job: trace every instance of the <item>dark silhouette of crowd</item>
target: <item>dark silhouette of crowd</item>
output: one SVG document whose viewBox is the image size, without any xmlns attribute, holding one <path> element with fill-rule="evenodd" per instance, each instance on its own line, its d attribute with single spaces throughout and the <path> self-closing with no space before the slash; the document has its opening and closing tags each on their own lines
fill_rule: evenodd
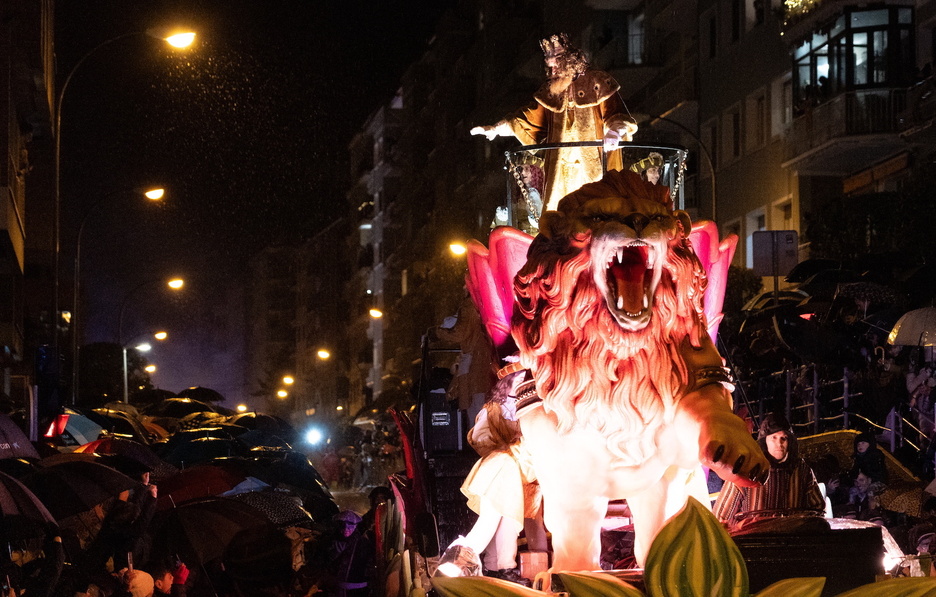
<svg viewBox="0 0 936 597">
<path fill-rule="evenodd" d="M 173 430 L 155 442 L 152 437 L 131 439 L 104 429 L 100 438 L 82 445 L 63 427 L 48 422 L 48 436 L 31 443 L 8 413 L 0 413 L 0 537 L 7 545 L 0 558 L 5 597 L 215 597 L 298 596 L 322 592 L 325 596 L 368 596 L 376 591 L 378 506 L 386 519 L 394 497 L 387 486 L 371 490 L 371 510 L 362 517 L 352 512 L 340 512 L 324 480 L 305 455 L 292 448 L 291 428 L 263 415 L 241 419 L 242 428 L 227 414 L 213 412 L 160 421 Z M 397 461 L 396 439 L 388 434 L 363 433 L 356 451 L 372 453 L 356 479 L 352 469 L 343 480 L 350 485 L 375 484 Z M 61 504 L 55 487 L 45 490 L 34 480 L 48 470 L 73 468 L 77 463 L 108 472 L 99 482 L 91 477 L 73 480 L 79 490 L 77 500 L 107 485 L 113 493 L 88 500 L 88 505 Z M 210 445 L 225 441 L 230 451 L 219 456 L 210 450 L 195 461 L 196 449 L 186 451 L 186 470 L 174 468 L 162 457 L 176 453 L 187 442 Z M 179 513 L 195 507 L 204 520 L 183 519 Z M 341 456 L 322 471 L 334 478 L 334 468 L 343 469 Z M 84 417 L 79 411 L 69 410 L 70 417 Z"/>
</svg>

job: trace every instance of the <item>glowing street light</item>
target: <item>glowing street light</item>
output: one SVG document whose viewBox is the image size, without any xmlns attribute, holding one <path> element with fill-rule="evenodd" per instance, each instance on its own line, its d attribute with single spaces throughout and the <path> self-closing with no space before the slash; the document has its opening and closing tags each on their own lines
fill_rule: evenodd
<svg viewBox="0 0 936 597">
<path fill-rule="evenodd" d="M 125 294 L 118 309 L 118 328 L 117 343 L 123 345 L 123 320 L 126 308 L 129 303 L 129 299 L 133 296 L 140 290 L 146 287 L 162 281 L 161 280 L 147 280 L 135 287 Z M 184 285 L 184 280 L 181 278 L 172 278 L 166 283 L 169 288 L 173 290 L 180 290 Z"/>
<path fill-rule="evenodd" d="M 189 47 L 193 43 L 197 33 L 191 32 L 180 32 L 164 38 L 167 43 L 176 48 L 182 49 Z"/>
<path fill-rule="evenodd" d="M 62 207 L 61 190 L 61 129 L 63 101 L 71 80 L 84 63 L 103 48 L 123 39 L 143 35 L 163 39 L 173 47 L 182 48 L 189 46 L 194 40 L 196 34 L 189 32 L 184 33 L 178 32 L 171 35 L 161 35 L 155 30 L 127 32 L 108 39 L 95 46 L 80 57 L 65 76 L 54 102 L 54 152 L 53 156 L 54 166 L 53 247 L 54 256 L 53 267 L 52 312 L 58 318 L 60 295 L 59 291 L 61 276 L 60 268 Z M 53 338 L 53 345 L 57 350 L 59 345 L 58 333 Z M 77 369 L 77 353 L 71 356 L 76 362 L 73 367 Z"/>
<path fill-rule="evenodd" d="M 378 319 L 383 317 L 383 313 L 380 309 L 374 308 L 370 308 L 369 313 L 370 317 L 374 319 Z"/>
<path fill-rule="evenodd" d="M 283 399 L 287 398 L 289 393 L 285 390 L 281 389 L 276 394 L 278 398 Z"/>
<path fill-rule="evenodd" d="M 149 373 L 154 373 L 157 369 L 155 365 L 151 364 L 145 367 L 144 370 Z"/>
<path fill-rule="evenodd" d="M 246 404 L 238 404 L 236 407 L 237 412 L 242 413 L 247 412 L 248 408 Z"/>
<path fill-rule="evenodd" d="M 287 375 L 282 378 L 283 383 L 289 385 L 290 385 L 294 384 L 295 380 L 292 376 L 288 375 Z"/>
<path fill-rule="evenodd" d="M 452 254 L 456 256 L 462 256 L 466 254 L 467 248 L 465 244 L 460 242 L 454 242 L 449 245 L 449 249 Z"/>
<path fill-rule="evenodd" d="M 128 189 L 122 189 L 115 192 L 107 193 L 101 196 L 97 200 L 85 213 L 80 222 L 76 237 L 73 281 L 71 318 L 75 321 L 72 333 L 72 358 L 74 362 L 72 369 L 72 390 L 73 404 L 79 398 L 80 378 L 79 373 L 80 329 L 83 323 L 80 313 L 81 255 L 82 240 L 86 225 L 90 219 L 91 215 L 97 211 L 100 206 L 111 201 L 125 193 Z M 162 199 L 166 190 L 162 188 L 152 188 L 142 192 L 145 197 L 151 201 L 156 202 Z M 137 188 L 134 192 L 140 192 Z"/>
<path fill-rule="evenodd" d="M 128 358 L 128 350 L 127 346 L 121 346 L 122 354 L 123 391 L 123 403 L 129 403 L 129 381 Z M 152 345 L 146 341 L 134 346 L 135 350 L 142 352 L 147 352 L 152 349 Z M 153 334 L 153 338 L 160 341 L 164 341 L 168 335 L 165 331 L 160 331 Z M 151 374 L 156 369 L 154 365 L 150 365 L 144 369 Z M 152 371 L 148 368 L 152 366 Z"/>
<path fill-rule="evenodd" d="M 319 359 L 322 360 L 327 360 L 330 358 L 331 354 L 327 349 L 319 349 L 316 354 Z"/>
<path fill-rule="evenodd" d="M 336 406 L 336 410 L 339 411 L 341 411 L 345 408 L 341 405 L 337 405 L 339 406 Z"/>
</svg>

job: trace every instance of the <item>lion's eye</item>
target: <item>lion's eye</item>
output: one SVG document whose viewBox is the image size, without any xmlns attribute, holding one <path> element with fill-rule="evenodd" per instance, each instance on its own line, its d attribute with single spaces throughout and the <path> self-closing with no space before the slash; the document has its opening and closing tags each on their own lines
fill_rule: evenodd
<svg viewBox="0 0 936 597">
<path fill-rule="evenodd" d="M 597 214 L 593 214 L 590 219 L 594 222 L 599 223 L 608 221 L 613 217 L 607 214 L 599 213 Z"/>
<path fill-rule="evenodd" d="M 671 217 L 667 215 L 663 214 L 656 214 L 650 217 L 652 218 L 650 219 L 658 223 L 665 224 L 669 224 L 671 221 Z"/>
</svg>

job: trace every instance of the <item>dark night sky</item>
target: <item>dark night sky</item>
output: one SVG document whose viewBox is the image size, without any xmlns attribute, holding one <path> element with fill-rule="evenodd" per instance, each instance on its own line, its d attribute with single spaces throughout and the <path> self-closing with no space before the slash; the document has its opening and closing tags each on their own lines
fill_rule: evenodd
<svg viewBox="0 0 936 597">
<path fill-rule="evenodd" d="M 63 101 L 62 132 L 63 261 L 70 264 L 78 221 L 106 194 L 89 218 L 82 243 L 82 285 L 96 290 L 84 301 L 87 341 L 112 340 L 118 304 L 131 287 L 176 272 L 209 288 L 238 280 L 247 257 L 266 245 L 308 237 L 344 211 L 346 145 L 370 112 L 392 95 L 406 66 L 419 56 L 445 3 L 423 0 L 219 0 L 140 2 L 133 0 L 69 0 L 56 3 L 56 36 L 59 76 L 63 79 L 82 55 L 104 40 L 153 26 L 186 23 L 199 34 L 196 46 L 182 53 L 143 35 L 118 40 L 93 53 L 77 70 Z M 169 191 L 163 205 L 145 204 L 126 190 L 155 182 Z"/>
</svg>

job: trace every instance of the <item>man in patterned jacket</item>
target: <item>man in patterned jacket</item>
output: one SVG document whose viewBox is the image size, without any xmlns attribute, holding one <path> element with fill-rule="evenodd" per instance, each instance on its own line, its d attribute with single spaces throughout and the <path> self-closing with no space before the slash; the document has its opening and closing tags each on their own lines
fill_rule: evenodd
<svg viewBox="0 0 936 597">
<path fill-rule="evenodd" d="M 766 521 L 790 517 L 801 520 L 805 517 L 813 518 L 822 516 L 825 507 L 824 500 L 812 470 L 804 460 L 798 456 L 797 442 L 790 425 L 782 415 L 773 414 L 765 417 L 759 429 L 758 441 L 771 465 L 768 481 L 761 487 L 742 488 L 726 481 L 712 511 L 720 521 L 726 524 L 732 532 L 762 530 Z M 792 525 L 783 524 L 786 528 Z"/>
</svg>

